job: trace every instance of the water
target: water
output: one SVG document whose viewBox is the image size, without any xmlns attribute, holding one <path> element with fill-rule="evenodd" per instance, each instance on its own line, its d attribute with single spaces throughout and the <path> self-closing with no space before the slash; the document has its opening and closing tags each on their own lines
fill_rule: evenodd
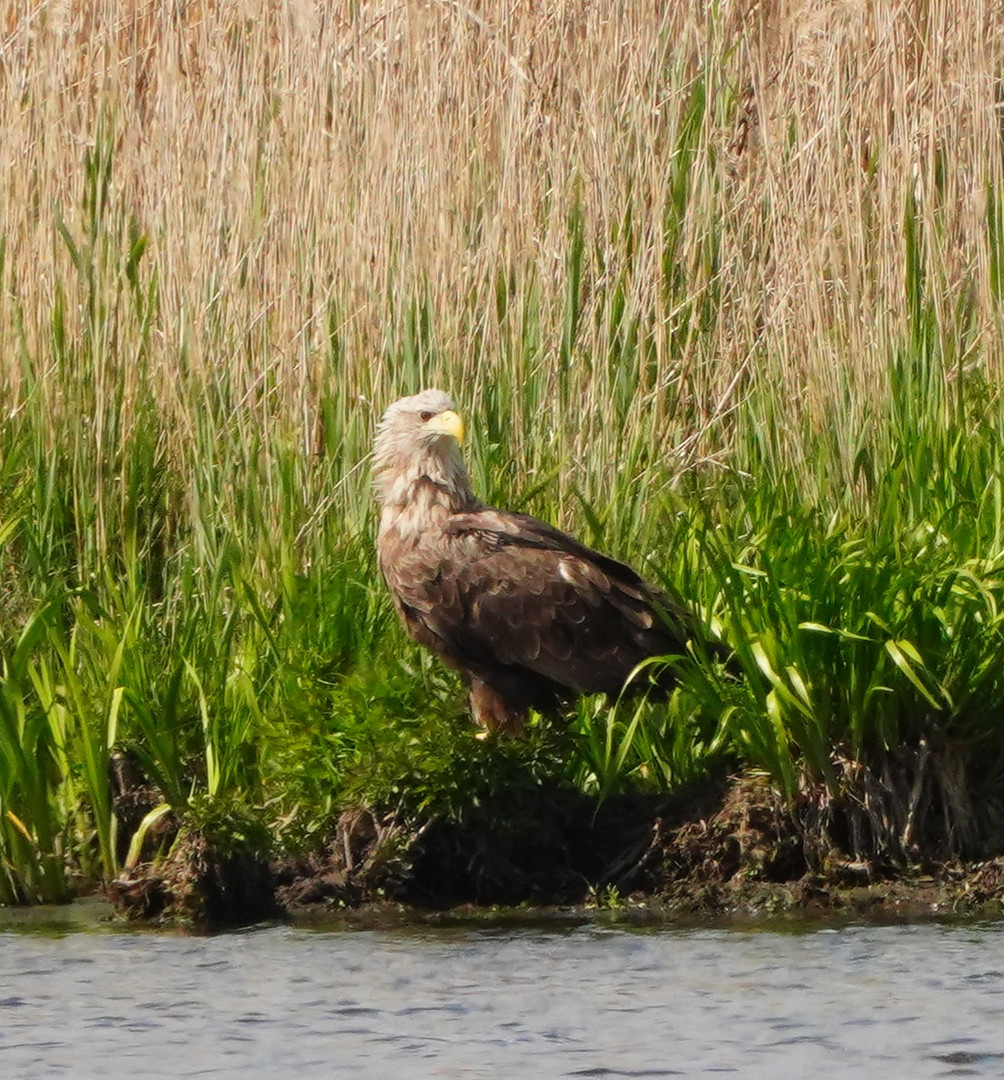
<svg viewBox="0 0 1004 1080">
<path fill-rule="evenodd" d="M 786 1078 L 1001 1076 L 1004 1072 L 1004 925 L 855 927 L 797 933 L 768 931 L 574 928 L 479 928 L 322 931 L 280 926 L 207 938 L 123 932 L 0 932 L 0 1075 L 11 1080 L 38 1078 L 329 1077 L 417 1080 L 425 1078 L 715 1077 Z"/>
</svg>

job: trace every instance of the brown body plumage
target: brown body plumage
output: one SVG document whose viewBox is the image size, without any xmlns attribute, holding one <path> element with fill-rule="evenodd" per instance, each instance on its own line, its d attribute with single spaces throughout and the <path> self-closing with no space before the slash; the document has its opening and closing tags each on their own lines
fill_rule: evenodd
<svg viewBox="0 0 1004 1080">
<path fill-rule="evenodd" d="M 530 708 L 549 713 L 583 693 L 619 694 L 637 666 L 648 658 L 682 651 L 690 621 L 680 602 L 645 581 L 629 567 L 588 547 L 532 516 L 492 509 L 475 497 L 459 449 L 464 427 L 444 392 L 428 390 L 392 404 L 380 423 L 374 450 L 375 475 L 381 509 L 378 543 L 379 565 L 410 637 L 435 651 L 445 663 L 463 674 L 476 720 L 490 730 L 520 731 Z"/>
</svg>

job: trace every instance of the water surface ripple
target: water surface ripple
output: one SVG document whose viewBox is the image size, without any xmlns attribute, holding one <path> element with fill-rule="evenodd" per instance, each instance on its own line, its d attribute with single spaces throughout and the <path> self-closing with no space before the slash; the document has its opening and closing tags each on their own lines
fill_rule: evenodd
<svg viewBox="0 0 1004 1080">
<path fill-rule="evenodd" d="M 113 932 L 46 935 L 0 932 L 0 1074 L 7 1078 L 259 1077 L 447 1078 L 582 1078 L 741 1077 L 912 1078 L 1004 1075 L 1004 926 L 856 927 L 793 934 L 759 930 L 479 929 L 325 932 L 282 926 L 208 938 Z"/>
</svg>

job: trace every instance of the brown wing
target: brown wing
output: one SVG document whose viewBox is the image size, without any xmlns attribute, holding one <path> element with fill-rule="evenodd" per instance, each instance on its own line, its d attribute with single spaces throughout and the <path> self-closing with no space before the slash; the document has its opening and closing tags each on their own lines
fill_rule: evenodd
<svg viewBox="0 0 1004 1080">
<path fill-rule="evenodd" d="M 462 668 L 471 664 L 470 650 L 456 650 L 452 643 L 461 639 L 460 629 L 466 619 L 456 584 L 456 570 L 449 544 L 440 533 L 426 534 L 414 539 L 404 540 L 394 527 L 378 539 L 378 562 L 400 617 L 411 637 L 419 643 L 431 648 L 453 667 Z M 484 654 L 483 661 L 490 661 L 490 655 Z"/>
<path fill-rule="evenodd" d="M 680 651 L 686 639 L 686 616 L 677 601 L 653 588 L 629 567 L 592 550 L 563 533 L 531 517 L 488 509 L 452 517 L 441 536 L 444 556 L 432 585 L 428 582 L 402 601 L 458 662 L 476 669 L 489 662 L 521 667 L 578 692 L 617 692 L 637 665 L 648 657 Z"/>
</svg>

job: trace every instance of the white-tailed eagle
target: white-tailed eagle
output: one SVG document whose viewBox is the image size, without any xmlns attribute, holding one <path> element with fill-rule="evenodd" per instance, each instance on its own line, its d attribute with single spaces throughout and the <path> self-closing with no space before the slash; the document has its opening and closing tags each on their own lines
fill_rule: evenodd
<svg viewBox="0 0 1004 1080">
<path fill-rule="evenodd" d="M 379 565 L 408 634 L 462 674 L 476 721 L 488 729 L 519 733 L 530 708 L 550 714 L 582 693 L 619 694 L 638 665 L 649 658 L 683 653 L 696 621 L 679 600 L 645 581 L 631 568 L 584 545 L 559 530 L 528 515 L 497 510 L 475 497 L 460 449 L 465 427 L 447 394 L 431 388 L 391 404 L 380 422 L 374 448 L 374 471 L 381 511 L 378 539 Z M 664 689 L 672 676 L 663 670 Z"/>
</svg>

